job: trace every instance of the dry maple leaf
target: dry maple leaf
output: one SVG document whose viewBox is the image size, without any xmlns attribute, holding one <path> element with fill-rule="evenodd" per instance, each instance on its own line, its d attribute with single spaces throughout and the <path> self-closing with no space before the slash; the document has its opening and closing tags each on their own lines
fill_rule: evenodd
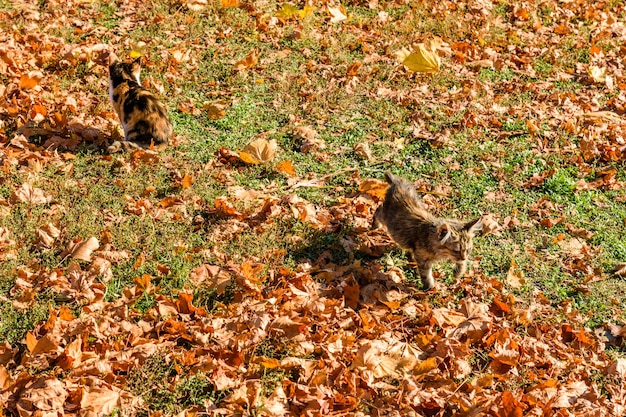
<svg viewBox="0 0 626 417">
<path fill-rule="evenodd" d="M 338 23 L 343 21 L 347 19 L 346 12 L 345 8 L 341 5 L 340 5 L 336 7 L 327 6 L 327 11 L 330 17 L 331 17 L 330 22 L 333 23 Z"/>
<path fill-rule="evenodd" d="M 356 155 L 360 157 L 369 161 L 373 160 L 373 156 L 371 150 L 369 146 L 366 142 L 360 142 L 356 144 L 355 144 L 353 149 Z"/>
<path fill-rule="evenodd" d="M 258 62 L 258 58 L 259 58 L 257 50 L 252 50 L 246 57 L 241 60 L 237 61 L 234 66 L 234 71 L 240 71 L 254 67 Z"/>
<path fill-rule="evenodd" d="M 275 139 L 268 141 L 262 138 L 254 140 L 244 147 L 244 149 L 238 154 L 243 162 L 250 164 L 258 164 L 265 163 L 272 160 L 274 158 L 277 146 L 277 143 Z"/>
<path fill-rule="evenodd" d="M 523 272 L 517 265 L 515 261 L 512 258 L 511 262 L 510 267 L 507 273 L 506 282 L 513 288 L 521 288 L 525 283 Z"/>
<path fill-rule="evenodd" d="M 62 254 L 63 257 L 70 257 L 76 259 L 87 261 L 91 261 L 91 255 L 93 251 L 99 249 L 99 244 L 98 239 L 94 237 L 90 237 L 89 239 L 82 241 L 73 241 L 69 243 L 67 248 Z"/>
<path fill-rule="evenodd" d="M 184 4 L 185 4 L 187 8 L 193 11 L 200 11 L 205 8 L 207 4 L 207 0 L 186 0 Z"/>
<path fill-rule="evenodd" d="M 616 264 L 613 270 L 613 274 L 619 276 L 626 276 L 626 262 L 624 262 Z"/>
<path fill-rule="evenodd" d="M 439 72 L 441 65 L 441 60 L 437 53 L 437 50 L 440 46 L 442 42 L 438 39 L 434 39 L 424 43 L 419 43 L 412 46 L 413 49 L 403 48 L 396 52 L 395 54 L 399 62 L 412 71 L 419 72 L 432 73 Z"/>
<path fill-rule="evenodd" d="M 384 200 L 388 186 L 386 182 L 375 179 L 367 179 L 362 181 L 359 185 L 359 192 L 367 194 L 380 200 Z"/>
<path fill-rule="evenodd" d="M 65 389 L 63 383 L 56 378 L 48 376 L 42 376 L 27 383 L 20 394 L 16 406 L 19 416 L 47 415 L 64 415 L 64 403 L 69 394 Z"/>
<path fill-rule="evenodd" d="M 295 176 L 296 174 L 295 168 L 293 166 L 292 162 L 288 160 L 286 160 L 277 164 L 276 167 L 279 171 L 284 173 L 290 176 Z"/>
<path fill-rule="evenodd" d="M 224 118 L 226 115 L 226 108 L 231 105 L 231 101 L 225 100 L 215 100 L 217 101 L 207 102 L 202 105 L 207 112 L 209 119 L 214 120 L 218 120 Z"/>
<path fill-rule="evenodd" d="M 13 191 L 13 192 L 9 200 L 13 203 L 20 202 L 26 202 L 32 204 L 45 204 L 51 201 L 52 197 L 41 189 L 37 188 L 33 188 L 29 183 L 23 183 L 21 187 Z"/>
<path fill-rule="evenodd" d="M 40 242 L 44 247 L 51 248 L 55 240 L 60 234 L 60 230 L 55 227 L 52 223 L 49 223 L 36 231 Z"/>
</svg>

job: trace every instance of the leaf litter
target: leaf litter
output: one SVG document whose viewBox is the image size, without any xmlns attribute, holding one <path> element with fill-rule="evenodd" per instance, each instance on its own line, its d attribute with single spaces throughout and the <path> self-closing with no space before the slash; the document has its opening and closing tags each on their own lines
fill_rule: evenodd
<svg viewBox="0 0 626 417">
<path fill-rule="evenodd" d="M 190 284 L 215 290 L 218 295 L 233 293 L 231 303 L 218 303 L 212 311 L 200 306 L 186 291 L 167 295 L 158 292 L 157 278 L 140 272 L 115 300 L 107 299 L 105 283 L 113 279 L 112 265 L 130 261 L 129 253 L 93 236 L 65 238 L 63 226 L 48 222 L 37 227 L 37 243 L 51 250 L 66 242 L 59 254 L 66 262 L 50 266 L 36 261 L 16 267 L 16 279 L 8 294 L 16 309 L 24 310 L 35 302 L 35 294 L 50 290 L 61 303 L 51 304 L 48 320 L 37 324 L 21 341 L 0 346 L 0 399 L 8 415 L 109 415 L 123 409 L 124 415 L 144 415 L 153 409 L 130 385 L 132 370 L 147 366 L 151 357 L 163 354 L 174 367 L 164 378 L 171 387 L 188 375 L 203 375 L 219 395 L 181 411 L 178 415 L 544 415 L 625 415 L 624 359 L 608 352 L 623 347 L 626 327 L 612 324 L 591 332 L 571 307 L 563 306 L 562 318 L 537 289 L 529 300 L 519 300 L 509 291 L 526 285 L 523 272 L 513 259 L 503 284 L 478 270 L 442 290 L 436 307 L 407 285 L 403 270 L 362 261 L 354 252 L 377 254 L 391 244 L 384 235 L 367 231 L 375 206 L 384 196 L 386 184 L 376 179 L 355 177 L 356 192 L 339 198 L 331 205 L 317 204 L 293 193 L 280 196 L 235 189 L 232 198 L 218 197 L 207 213 L 223 220 L 212 232 L 216 241 L 232 239 L 244 230 L 270 228 L 273 222 L 292 218 L 317 231 L 336 232 L 347 224 L 352 227 L 341 243 L 349 258 L 338 265 L 328 250 L 317 259 L 298 260 L 292 267 L 269 266 L 254 259 L 216 261 L 198 266 L 189 272 Z M 624 26 L 615 15 L 623 6 L 606 10 L 586 4 L 548 2 L 562 22 L 540 21 L 536 5 L 523 2 L 505 11 L 510 21 L 495 19 L 487 23 L 505 30 L 505 45 L 486 46 L 484 27 L 476 26 L 477 43 L 428 41 L 408 47 L 398 44 L 397 60 L 411 71 L 429 73 L 510 67 L 531 80 L 523 88 L 546 105 L 509 108 L 489 83 L 453 89 L 437 99 L 452 112 L 469 107 L 462 122 L 466 127 L 481 126 L 502 137 L 502 113 L 521 118 L 541 150 L 554 150 L 553 134 L 561 127 L 579 140 L 563 146 L 582 170 L 592 164 L 625 162 L 623 68 L 614 51 L 592 53 L 592 64 L 580 63 L 571 70 L 579 79 L 616 93 L 604 103 L 554 90 L 554 84 L 573 75 L 559 74 L 546 85 L 532 85 L 536 70 L 529 62 L 544 49 L 518 46 L 524 22 L 534 21 L 537 44 L 553 44 L 578 29 L 572 17 L 580 14 L 597 22 L 597 36 L 625 37 Z M 84 112 L 100 101 L 94 93 L 73 87 L 63 92 L 50 68 L 90 70 L 102 61 L 110 46 L 93 41 L 91 22 L 73 21 L 75 34 L 86 34 L 88 41 L 78 46 L 52 34 L 81 2 L 50 2 L 43 10 L 28 2 L 16 2 L 0 11 L 3 22 L 20 17 L 27 31 L 12 29 L 2 33 L 0 100 L 0 160 L 4 167 L 26 167 L 29 175 L 8 188 L 8 210 L 19 204 L 52 209 L 56 198 L 38 185 L 36 173 L 47 165 L 71 173 L 71 154 L 62 153 L 85 144 L 102 144 L 115 116 L 105 111 Z M 284 4 L 267 16 L 255 15 L 259 30 L 281 30 L 278 20 L 300 22 L 323 13 L 332 30 L 364 30 L 343 5 L 329 3 L 323 10 Z M 197 204 L 189 194 L 150 200 L 151 191 L 140 197 L 124 196 L 125 215 L 185 219 L 187 205 Z M 590 230 L 564 225 L 573 238 L 556 241 L 572 270 L 593 272 L 587 263 L 595 254 Z M 277 141 L 259 138 L 238 152 L 219 150 L 219 159 L 257 165 L 274 160 Z M 370 98 L 413 105 L 434 100 L 434 92 L 414 86 L 392 91 L 382 86 Z M 622 189 L 624 184 L 609 167 L 576 182 L 576 189 Z M 292 128 L 302 153 L 323 153 L 326 144 L 312 125 Z M 117 161 L 121 169 L 130 171 L 164 162 L 156 152 L 141 149 Z M 334 175 L 300 178 L 291 160 L 282 160 L 275 168 L 294 179 L 289 190 L 322 185 Z M 560 225 L 559 208 L 540 201 L 531 208 L 531 215 L 546 229 Z M 12 230 L 3 226 L 0 230 L 0 259 L 15 259 L 19 243 Z M 392 61 L 393 55 L 375 57 L 363 40 L 364 63 L 345 67 L 342 76 L 359 77 L 371 61 Z M 244 74 L 260 69 L 261 54 L 256 49 L 232 64 L 232 72 Z M 176 46 L 162 52 L 174 67 L 194 64 L 192 50 Z M 210 120 L 223 120 L 231 100 L 216 100 L 203 105 Z M 119 28 L 131 28 L 138 24 L 136 5 L 125 2 Z M 466 5 L 471 15 L 481 22 L 497 3 L 479 2 Z M 269 370 L 282 373 L 281 382 L 265 393 L 259 379 Z M 435 139 L 416 121 L 412 134 L 442 147 L 449 143 L 444 136 Z M 527 188 L 542 187 L 556 172 L 528 173 Z M 275 339 L 289 347 L 278 359 L 258 347 Z M 498 100 L 492 108 L 479 108 L 467 103 L 480 93 Z M 179 189 L 192 192 L 196 174 L 185 174 L 176 180 Z M 374 160 L 371 148 L 362 142 L 351 149 L 364 160 Z M 204 0 L 182 2 L 192 12 L 201 13 L 210 5 Z M 398 24 L 382 8 L 377 14 L 377 24 Z M 456 2 L 441 2 L 433 6 L 438 13 L 459 8 Z M 493 218 L 487 225 L 493 235 L 502 228 Z M 144 253 L 135 261 L 134 270 L 142 269 L 146 261 Z M 11 122 L 21 133 L 9 138 L 6 133 Z M 221 1 L 221 8 L 244 7 L 237 2 Z M 144 56 L 141 45 L 135 44 L 130 56 Z M 179 104 L 182 113 L 195 113 L 195 106 Z M 149 297 L 155 302 L 143 310 L 136 306 Z M 617 262 L 614 274 L 624 276 L 625 265 Z M 251 204 L 240 209 L 244 194 Z M 512 217 L 501 224 L 517 227 Z M 62 303 L 72 300 L 72 310 Z M 167 276 L 167 266 L 158 271 Z"/>
</svg>

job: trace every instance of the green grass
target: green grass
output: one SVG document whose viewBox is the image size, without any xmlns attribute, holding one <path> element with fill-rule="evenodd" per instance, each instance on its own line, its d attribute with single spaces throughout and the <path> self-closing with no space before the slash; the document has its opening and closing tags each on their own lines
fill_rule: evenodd
<svg viewBox="0 0 626 417">
<path fill-rule="evenodd" d="M 592 180 L 603 168 L 614 167 L 621 182 L 626 179 L 623 161 L 606 163 L 601 160 L 578 163 L 580 131 L 568 134 L 559 122 L 575 118 L 564 103 L 575 102 L 585 109 L 591 96 L 609 110 L 615 93 L 585 82 L 584 76 L 562 77 L 591 62 L 591 22 L 579 19 L 579 33 L 562 35 L 549 45 L 559 53 L 526 48 L 535 17 L 546 27 L 558 23 L 559 15 L 547 4 L 539 4 L 532 19 L 516 24 L 512 5 L 500 1 L 482 18 L 461 6 L 444 14 L 417 2 L 383 5 L 392 24 L 382 25 L 378 12 L 360 1 L 347 4 L 348 20 L 332 25 L 321 6 L 302 22 L 294 18 L 262 30 L 246 7 L 224 9 L 215 1 L 199 12 L 189 11 L 183 3 L 156 1 L 148 6 L 137 4 L 137 24 L 124 27 L 118 3 L 82 5 L 71 18 L 86 20 L 107 34 L 105 40 L 124 58 L 139 41 L 146 43 L 144 75 L 164 85 L 163 100 L 182 143 L 160 153 L 158 163 L 133 165 L 129 153 L 107 156 L 91 142 L 69 152 L 73 158 L 44 165 L 41 171 L 31 169 L 26 160 L 4 166 L 0 196 L 7 200 L 24 181 L 53 195 L 47 204 L 14 203 L 0 221 L 17 243 L 15 258 L 0 261 L 0 341 L 23 348 L 25 335 L 47 319 L 50 308 L 66 304 L 80 315 L 81 300 L 61 300 L 50 290 L 41 291 L 27 311 L 16 309 L 11 303 L 20 268 L 33 267 L 47 272 L 66 268 L 71 261 L 61 254 L 72 240 L 93 237 L 111 236 L 107 249 L 128 252 L 130 259 L 112 264 L 112 279 L 106 283 L 105 302 L 117 302 L 138 276 L 150 275 L 153 288 L 128 306 L 135 319 L 153 317 L 160 296 L 175 298 L 181 290 L 193 292 L 194 305 L 205 308 L 210 318 L 232 313 L 230 304 L 254 298 L 241 282 L 235 267 L 246 261 L 263 263 L 266 280 L 258 290 L 272 295 L 277 278 L 280 268 L 300 273 L 330 251 L 333 263 L 348 268 L 355 259 L 365 265 L 378 264 L 383 271 L 400 266 L 409 285 L 420 287 L 419 277 L 403 251 L 394 248 L 379 258 L 348 250 L 347 240 L 361 242 L 368 234 L 353 226 L 354 213 L 340 213 L 343 200 L 357 195 L 360 181 L 367 178 L 382 179 L 386 170 L 421 184 L 429 193 L 438 216 L 468 219 L 490 212 L 502 224 L 508 217 L 520 222 L 494 235 L 475 237 L 476 283 L 495 280 L 522 305 L 527 305 L 541 292 L 555 312 L 550 321 L 566 320 L 563 305 L 578 310 L 587 328 L 626 321 L 625 280 L 609 275 L 615 264 L 626 261 L 623 233 L 626 215 L 623 190 L 579 190 L 580 179 Z M 130 391 L 146 400 L 145 416 L 160 411 L 170 415 L 208 400 L 216 403 L 229 393 L 216 390 L 208 373 L 189 374 L 184 366 L 158 353 L 126 374 Z M 43 67 L 53 89 L 35 97 L 57 110 L 67 93 L 86 99 L 77 112 L 88 126 L 111 109 L 107 100 L 106 67 L 92 62 L 68 65 L 54 59 Z M 447 53 L 437 74 L 410 73 L 394 60 L 393 52 L 432 35 L 441 36 L 446 43 L 468 42 L 483 60 L 489 47 L 502 61 L 490 69 L 455 63 Z M 494 294 L 478 295 L 456 286 L 449 262 L 435 265 L 442 287 L 441 293 L 420 295 L 420 301 L 435 307 L 456 307 L 466 297 L 489 304 Z M 275 139 L 279 147 L 274 161 L 259 166 L 219 161 L 216 156 L 223 147 L 236 152 L 257 138 Z M 294 218 L 291 206 L 280 199 L 293 193 L 334 216 L 332 232 Z M 279 201 L 280 215 L 256 224 L 250 218 L 265 200 L 239 201 L 232 195 L 234 187 L 261 192 Z M 203 264 L 217 265 L 232 273 L 232 280 L 221 295 L 211 285 L 190 283 L 190 271 Z M 296 350 L 279 337 L 269 336 L 243 355 L 282 359 Z M 74 27 L 56 26 L 45 29 L 73 46 L 102 42 L 99 33 L 82 33 Z M 319 187 L 291 187 L 290 179 L 276 168 L 276 162 L 291 160 L 299 180 L 314 179 L 348 168 Z M 261 368 L 256 374 L 267 396 L 283 381 L 297 381 L 298 374 Z M 595 233 L 585 241 L 592 254 L 579 254 L 558 243 L 574 239 L 565 222 Z M 302 153 L 295 127 L 308 125 L 327 146 L 318 152 Z M 40 246 L 37 230 L 51 222 L 62 231 L 51 249 Z M 239 218 L 217 215 L 213 208 L 218 197 L 226 197 L 243 216 Z M 229 101 L 224 118 L 211 121 L 203 104 L 216 100 Z M 520 288 L 509 288 L 507 273 L 514 260 L 527 282 Z M 274 17 L 281 3 L 273 1 L 255 5 L 258 19 Z M 235 72 L 233 63 L 258 50 L 259 62 L 254 68 Z M 169 197 L 183 200 L 185 211 L 159 210 L 159 203 Z M 10 140 L 17 135 L 18 121 L 4 118 L 1 132 Z M 588 283 L 590 276 L 571 267 L 578 258 L 602 279 Z M 372 162 L 359 158 L 353 148 L 367 142 L 374 156 Z M 486 351 L 471 356 L 472 367 L 483 370 L 489 360 Z M 555 170 L 543 183 L 528 187 L 531 177 Z M 535 205 L 544 198 L 555 206 L 538 215 Z M 192 102 L 199 114 L 178 111 L 181 102 Z M 99 125 L 106 138 L 119 126 L 113 122 Z M 346 75 L 348 66 L 363 63 L 355 80 Z M 184 190 L 176 180 L 187 174 L 195 183 Z M 189 61 L 173 62 L 174 51 L 189 52 Z M 0 11 L 11 13 L 17 4 L 0 0 Z M 547 228 L 540 221 L 565 217 L 563 223 Z M 598 44 L 607 55 L 615 46 L 607 39 Z M 23 15 L 11 24 L 24 31 Z M 135 207 L 140 200 L 150 207 L 142 213 Z M 8 24 L 0 21 L 0 30 L 13 31 Z M 541 128 L 532 133 L 527 120 Z M 3 84 L 9 85 L 9 75 L 0 75 Z M 477 122 L 470 126 L 466 121 L 472 114 Z M 528 61 L 517 63 L 515 53 Z M 41 14 L 50 7 L 41 2 Z"/>
</svg>

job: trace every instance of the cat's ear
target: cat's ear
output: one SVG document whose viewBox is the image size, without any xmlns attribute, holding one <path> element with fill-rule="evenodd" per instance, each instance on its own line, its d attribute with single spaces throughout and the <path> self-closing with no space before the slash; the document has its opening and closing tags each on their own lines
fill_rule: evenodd
<svg viewBox="0 0 626 417">
<path fill-rule="evenodd" d="M 473 235 L 482 231 L 483 227 L 483 219 L 484 218 L 480 217 L 479 218 L 472 220 L 468 222 L 463 226 L 463 230 L 465 230 L 469 233 Z"/>
<path fill-rule="evenodd" d="M 109 54 L 108 61 L 108 65 L 110 66 L 119 61 L 119 59 L 115 53 L 114 52 L 110 52 Z"/>
<path fill-rule="evenodd" d="M 437 227 L 437 236 L 440 244 L 445 244 L 446 241 L 450 238 L 451 234 L 450 227 L 448 224 L 444 223 Z"/>
<path fill-rule="evenodd" d="M 141 70 L 141 57 L 137 57 L 134 61 L 131 62 L 131 70 L 132 74 L 139 74 Z"/>
</svg>

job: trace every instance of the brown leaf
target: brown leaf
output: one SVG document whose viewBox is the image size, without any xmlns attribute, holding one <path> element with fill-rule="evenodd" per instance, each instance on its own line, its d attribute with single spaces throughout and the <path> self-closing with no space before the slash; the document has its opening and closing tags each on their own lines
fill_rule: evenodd
<svg viewBox="0 0 626 417">
<path fill-rule="evenodd" d="M 506 282 L 513 288 L 521 288 L 525 283 L 524 275 L 522 270 L 517 266 L 516 262 L 512 259 L 509 269 L 507 273 Z"/>
<path fill-rule="evenodd" d="M 26 202 L 32 204 L 45 204 L 51 201 L 52 197 L 41 189 L 37 188 L 33 188 L 29 183 L 23 183 L 21 187 L 16 190 L 14 190 L 10 198 L 11 203 L 22 202 Z"/>
<path fill-rule="evenodd" d="M 40 242 L 44 247 L 51 248 L 55 240 L 60 234 L 60 230 L 55 227 L 52 223 L 49 223 L 36 231 Z"/>
<path fill-rule="evenodd" d="M 19 411 L 19 416 L 46 415 L 64 415 L 64 403 L 69 394 L 65 389 L 62 383 L 57 378 L 48 376 L 42 376 L 32 382 L 27 383 L 19 396 L 16 406 Z"/>
<path fill-rule="evenodd" d="M 268 162 L 274 158 L 277 146 L 277 142 L 273 139 L 269 141 L 262 139 L 258 139 L 251 142 L 247 145 L 244 148 L 239 154 L 240 158 L 246 163 L 251 164 L 259 164 Z"/>
<path fill-rule="evenodd" d="M 203 107 L 207 112 L 209 119 L 214 120 L 218 120 L 224 118 L 226 115 L 226 110 L 231 104 L 231 102 L 227 100 L 215 100 L 217 101 L 208 102 L 204 103 Z"/>
<path fill-rule="evenodd" d="M 626 276 L 626 262 L 621 262 L 623 263 L 619 263 L 614 267 L 613 274 L 619 276 Z"/>
<path fill-rule="evenodd" d="M 229 273 L 218 266 L 205 264 L 192 270 L 190 274 L 190 280 L 196 284 L 199 285 L 208 280 L 209 288 L 216 288 L 218 296 L 219 295 L 223 294 L 226 288 L 231 282 L 231 277 Z"/>
<path fill-rule="evenodd" d="M 330 18 L 331 23 L 337 23 L 343 21 L 347 19 L 346 12 L 345 8 L 341 5 L 340 5 L 336 7 L 327 6 L 327 11 L 331 18 L 331 20 Z"/>
<path fill-rule="evenodd" d="M 369 146 L 366 142 L 360 142 L 356 144 L 355 143 L 354 149 L 353 147 L 355 153 L 360 157 L 363 159 L 370 161 L 373 159 L 373 156 Z"/>
<path fill-rule="evenodd" d="M 95 415 L 102 416 L 107 415 L 111 415 L 115 410 L 120 408 L 121 404 L 121 397 L 120 392 L 111 389 L 105 386 L 84 386 L 80 404 L 81 406 L 81 415 L 90 415 L 86 413 L 90 411 Z"/>
<path fill-rule="evenodd" d="M 98 239 L 94 237 L 90 237 L 89 239 L 82 241 L 74 241 L 70 242 L 67 248 L 63 253 L 67 256 L 76 259 L 87 261 L 91 261 L 91 255 L 93 251 L 99 248 L 99 243 Z"/>
<path fill-rule="evenodd" d="M 254 50 L 253 50 L 243 59 L 235 63 L 234 68 L 235 71 L 240 71 L 254 67 L 258 62 L 258 52 Z"/>
</svg>

